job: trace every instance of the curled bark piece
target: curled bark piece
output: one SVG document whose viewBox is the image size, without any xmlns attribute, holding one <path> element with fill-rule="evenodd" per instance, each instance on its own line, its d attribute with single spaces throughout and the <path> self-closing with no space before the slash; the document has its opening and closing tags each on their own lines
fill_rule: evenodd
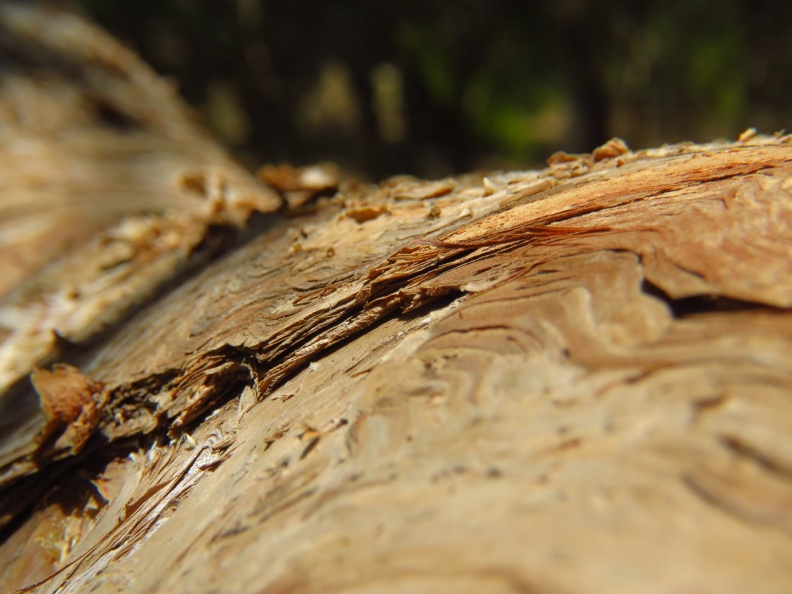
<svg viewBox="0 0 792 594">
<path fill-rule="evenodd" d="M 98 425 L 106 399 L 104 392 L 104 385 L 85 376 L 75 367 L 64 364 L 56 364 L 52 371 L 37 369 L 31 375 L 31 383 L 39 396 L 42 410 L 46 418 L 45 424 L 39 440 L 43 446 L 55 432 L 66 430 L 55 445 L 56 450 L 68 446 L 72 454 L 77 454 L 84 446 Z"/>
</svg>

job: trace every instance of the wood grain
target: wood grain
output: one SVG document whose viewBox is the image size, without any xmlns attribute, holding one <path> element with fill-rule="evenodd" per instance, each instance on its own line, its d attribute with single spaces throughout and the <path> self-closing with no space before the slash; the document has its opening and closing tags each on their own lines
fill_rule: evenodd
<svg viewBox="0 0 792 594">
<path fill-rule="evenodd" d="M 129 315 L 113 318 L 113 330 L 71 351 L 70 363 L 104 386 L 108 404 L 91 440 L 77 458 L 68 450 L 45 454 L 15 434 L 2 442 L 0 511 L 8 524 L 0 550 L 1 584 L 10 590 L 40 581 L 37 592 L 431 592 L 788 593 L 792 586 L 792 136 L 747 136 L 737 143 L 687 144 L 633 152 L 616 140 L 589 155 L 555 155 L 545 170 L 469 176 L 431 182 L 402 177 L 374 185 L 342 185 L 338 195 L 271 218 L 269 224 Z M 1 397 L 29 404 L 36 394 L 21 384 Z M 39 502 L 26 511 L 17 503 L 24 494 L 39 493 Z M 90 252 L 76 251 L 86 268 L 92 265 Z M 54 275 L 53 291 L 69 281 Z"/>
</svg>

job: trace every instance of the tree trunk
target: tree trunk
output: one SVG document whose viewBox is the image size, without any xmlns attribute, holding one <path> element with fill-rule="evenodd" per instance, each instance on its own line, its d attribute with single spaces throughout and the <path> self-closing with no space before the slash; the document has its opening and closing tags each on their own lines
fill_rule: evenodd
<svg viewBox="0 0 792 594">
<path fill-rule="evenodd" d="M 334 198 L 308 198 L 331 183 L 310 171 L 268 170 L 269 190 L 238 168 L 193 125 L 176 96 L 127 51 L 82 21 L 5 4 L 0 10 L 3 43 L 15 61 L 0 80 L 3 302 L 1 310 L 0 586 L 40 592 L 610 592 L 789 592 L 792 582 L 792 137 L 744 135 L 739 142 L 672 146 L 634 153 L 616 139 L 588 155 L 553 155 L 546 170 L 424 181 L 400 177 L 375 186 L 341 183 Z"/>
</svg>

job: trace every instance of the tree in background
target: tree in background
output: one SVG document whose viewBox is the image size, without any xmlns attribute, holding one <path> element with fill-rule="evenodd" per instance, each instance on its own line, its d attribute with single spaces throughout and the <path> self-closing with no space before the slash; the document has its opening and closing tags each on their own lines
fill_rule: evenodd
<svg viewBox="0 0 792 594">
<path fill-rule="evenodd" d="M 792 64 L 789 5 L 781 2 L 686 0 L 635 2 L 480 0 L 382 2 L 359 0 L 310 4 L 260 0 L 194 2 L 189 0 L 76 0 L 76 5 L 139 51 L 156 69 L 177 81 L 182 94 L 199 109 L 211 129 L 251 163 L 286 160 L 299 163 L 328 159 L 372 177 L 408 172 L 432 176 L 479 167 L 529 166 L 556 149 L 588 150 L 615 134 L 637 147 L 687 139 L 704 140 L 717 136 L 732 137 L 750 125 L 771 132 L 785 127 L 791 116 L 789 78 L 776 74 L 789 71 Z"/>
</svg>

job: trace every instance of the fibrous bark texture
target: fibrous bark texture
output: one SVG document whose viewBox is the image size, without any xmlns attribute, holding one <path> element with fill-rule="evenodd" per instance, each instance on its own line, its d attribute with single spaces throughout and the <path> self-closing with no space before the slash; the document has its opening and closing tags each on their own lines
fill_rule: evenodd
<svg viewBox="0 0 792 594">
<path fill-rule="evenodd" d="M 260 219 L 242 239 L 208 251 L 197 247 L 235 206 L 224 197 L 206 212 L 206 197 L 178 198 L 197 178 L 175 191 L 168 180 L 203 168 L 210 152 L 257 201 L 246 201 L 230 226 L 244 226 L 253 210 L 272 211 L 278 201 L 212 147 L 196 155 L 176 137 L 148 163 L 139 152 L 117 162 L 133 184 L 150 166 L 162 174 L 149 187 L 150 206 L 121 211 L 89 228 L 64 228 L 34 241 L 58 254 L 46 267 L 27 264 L 4 300 L 2 312 L 25 312 L 24 286 L 43 294 L 34 315 L 4 314 L 3 358 L 15 364 L 0 402 L 6 426 L 0 453 L 1 511 L 5 528 L 0 559 L 5 590 L 33 584 L 37 592 L 610 592 L 789 592 L 792 580 L 792 138 L 745 135 L 740 142 L 673 146 L 633 153 L 617 139 L 587 155 L 553 155 L 546 170 L 463 177 L 432 182 L 399 177 L 376 186 L 342 184 L 336 194 Z M 118 261 L 127 277 L 102 264 L 120 229 L 135 228 L 142 208 L 147 226 L 167 226 L 184 214 L 200 231 L 168 227 L 172 242 Z M 53 196 L 68 208 L 93 208 L 74 198 L 72 181 L 50 174 Z M 22 199 L 18 224 L 48 225 L 48 209 Z M 36 184 L 17 171 L 2 196 L 35 192 Z M 135 302 L 94 301 L 89 295 L 118 288 Z M 123 200 L 126 184 L 98 190 L 104 205 Z M 133 133 L 160 139 L 162 126 L 135 127 Z M 71 154 L 78 165 L 102 168 L 91 154 Z M 32 327 L 56 337 L 41 347 Z M 69 310 L 58 309 L 65 294 L 76 294 Z M 84 124 L 102 134 L 107 122 Z M 53 158 L 66 158 L 50 139 Z M 58 361 L 51 371 L 34 369 Z"/>
</svg>

